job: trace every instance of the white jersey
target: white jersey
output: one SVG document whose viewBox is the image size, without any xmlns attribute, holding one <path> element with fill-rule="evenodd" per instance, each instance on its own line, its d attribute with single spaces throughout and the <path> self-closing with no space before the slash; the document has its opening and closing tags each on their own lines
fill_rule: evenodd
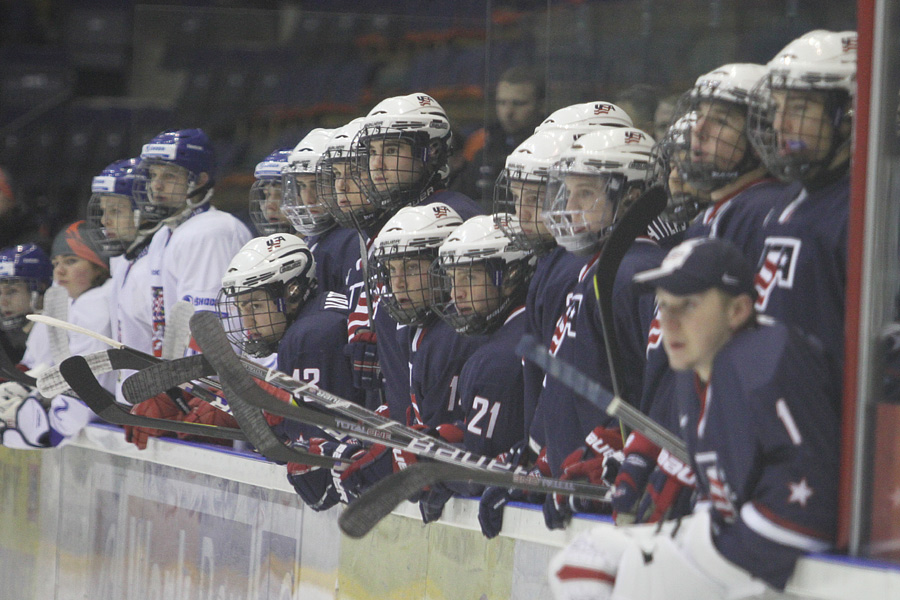
<svg viewBox="0 0 900 600">
<path fill-rule="evenodd" d="M 148 254 L 149 247 L 145 247 L 136 258 L 130 261 L 123 256 L 113 258 L 110 262 L 112 285 L 110 297 L 110 312 L 112 327 L 112 337 L 129 347 L 148 354 L 152 354 L 152 302 L 147 290 L 151 287 Z M 125 401 L 121 393 L 121 382 L 134 371 L 119 371 L 117 375 L 116 392 L 117 399 L 121 402 Z"/>
<path fill-rule="evenodd" d="M 112 330 L 109 311 L 109 297 L 113 289 L 113 279 L 109 279 L 102 285 L 91 289 L 83 293 L 75 300 L 69 302 L 68 317 L 69 322 L 108 337 L 112 337 Z M 69 347 L 72 355 L 84 355 L 108 349 L 105 343 L 90 336 L 68 331 Z M 108 390 L 113 391 L 115 384 L 115 373 L 109 373 L 98 376 L 99 383 Z"/>
<path fill-rule="evenodd" d="M 214 311 L 216 298 L 221 287 L 221 281 L 228 265 L 243 245 L 251 239 L 251 233 L 236 217 L 211 207 L 194 215 L 175 229 L 163 228 L 155 236 L 151 243 L 150 258 L 151 277 L 153 320 L 153 353 L 160 356 L 166 314 L 175 302 L 184 300 L 192 304 L 196 310 Z M 160 243 L 165 246 L 161 249 L 152 247 Z"/>
</svg>

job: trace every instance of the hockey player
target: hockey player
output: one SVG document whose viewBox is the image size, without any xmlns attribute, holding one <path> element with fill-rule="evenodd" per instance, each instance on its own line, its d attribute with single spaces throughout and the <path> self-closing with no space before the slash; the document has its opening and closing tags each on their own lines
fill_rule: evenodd
<svg viewBox="0 0 900 600">
<path fill-rule="evenodd" d="M 463 220 L 480 213 L 478 205 L 465 196 L 445 189 L 449 173 L 450 123 L 442 107 L 428 95 L 416 93 L 386 99 L 376 105 L 365 118 L 351 148 L 351 173 L 366 199 L 387 218 L 404 206 L 425 205 L 441 202 L 454 209 Z M 404 421 L 410 404 L 408 343 L 403 325 L 396 322 L 387 311 L 378 311 L 376 298 L 371 307 L 373 322 L 369 322 L 369 297 L 364 291 L 352 309 L 348 324 L 349 343 L 348 350 L 355 365 L 362 365 L 365 372 L 373 362 L 372 342 L 377 343 L 377 362 L 383 380 L 384 398 L 393 419 Z M 384 223 L 382 219 L 361 231 L 371 242 Z M 368 257 L 361 257 L 359 276 L 350 278 L 360 279 Z"/>
<path fill-rule="evenodd" d="M 134 184 L 134 193 L 139 208 L 146 219 L 158 221 L 164 225 L 154 236 L 148 251 L 152 279 L 150 292 L 152 301 L 153 347 L 155 354 L 160 355 L 167 308 L 179 300 L 189 301 L 197 310 L 214 310 L 216 296 L 220 287 L 220 276 L 230 260 L 251 236 L 246 227 L 232 215 L 219 211 L 210 205 L 214 181 L 214 154 L 211 142 L 200 128 L 161 132 L 143 147 Z"/>
<path fill-rule="evenodd" d="M 710 502 L 699 505 L 691 517 L 659 526 L 645 525 L 590 531 L 580 535 L 550 563 L 550 577 L 555 598 L 735 599 L 770 597 L 786 586 L 798 557 L 807 552 L 828 550 L 835 535 L 837 500 L 839 423 L 835 403 L 836 389 L 820 346 L 794 329 L 756 315 L 753 268 L 736 247 L 724 240 L 697 238 L 673 248 L 659 267 L 636 275 L 635 282 L 656 289 L 667 355 L 678 375 L 676 385 L 680 430 L 698 474 L 698 486 Z"/>
<path fill-rule="evenodd" d="M 533 252 L 516 247 L 491 216 L 477 216 L 466 221 L 441 244 L 433 268 L 434 276 L 435 312 L 458 333 L 467 336 L 487 336 L 482 346 L 466 361 L 459 376 L 458 402 L 462 418 L 437 429 L 448 441 L 461 442 L 465 449 L 486 456 L 495 456 L 524 440 L 523 375 L 520 358 L 514 350 L 526 326 L 524 301 L 536 260 Z M 420 501 L 420 509 L 425 523 L 439 519 L 446 502 L 453 492 L 477 496 L 482 490 L 481 486 L 454 483 L 434 485 Z M 445 432 L 458 432 L 455 439 Z"/>
<path fill-rule="evenodd" d="M 317 289 L 314 259 L 305 242 L 292 234 L 275 234 L 252 240 L 232 259 L 223 278 L 217 305 L 230 340 L 250 356 L 264 356 L 277 351 L 279 370 L 351 401 L 362 403 L 362 396 L 353 388 L 349 362 L 341 352 L 346 333 L 347 298 L 341 294 Z M 330 470 L 288 464 L 288 478 L 306 503 L 316 510 L 324 510 L 336 504 L 341 497 L 335 490 Z M 269 421 L 287 441 L 298 443 L 314 452 L 345 457 L 359 451 L 359 446 L 343 444 L 318 429 L 269 416 Z"/>
<path fill-rule="evenodd" d="M 284 192 L 282 211 L 299 234 L 304 237 L 315 259 L 319 289 L 347 295 L 347 278 L 359 259 L 359 245 L 355 227 L 339 226 L 318 193 L 317 170 L 320 161 L 328 149 L 335 130 L 325 129 L 314 129 L 297 144 L 288 157 L 288 163 L 283 172 Z M 345 134 L 350 141 L 356 132 Z"/>
<path fill-rule="evenodd" d="M 0 345 L 12 363 L 17 363 L 21 360 L 25 350 L 27 336 L 35 324 L 26 319 L 25 315 L 38 312 L 42 309 L 43 293 L 51 284 L 52 268 L 50 260 L 41 248 L 32 243 L 0 249 Z"/>
<path fill-rule="evenodd" d="M 68 296 L 68 322 L 106 336 L 110 336 L 109 296 L 111 289 L 108 264 L 86 234 L 85 221 L 76 221 L 60 232 L 54 240 L 52 247 L 53 276 L 55 284 L 66 289 Z M 16 395 L 4 394 L 0 403 L 5 414 L 6 429 L 2 435 L 3 445 L 16 448 L 55 447 L 64 443 L 84 428 L 94 417 L 93 412 L 78 399 L 64 395 L 54 397 L 48 405 L 43 402 L 36 390 L 21 386 Z M 30 333 L 22 364 L 29 368 L 54 365 L 47 325 L 35 324 Z M 106 344 L 86 335 L 71 333 L 64 338 L 68 347 L 60 350 L 74 354 L 87 354 L 106 349 Z M 102 385 L 109 390 L 115 389 L 112 373 L 98 377 Z"/>
<path fill-rule="evenodd" d="M 849 170 L 851 150 L 852 106 L 856 83 L 857 33 L 852 31 L 832 32 L 819 30 L 810 32 L 791 42 L 767 64 L 765 78 L 760 81 L 751 99 L 749 122 L 750 139 L 770 171 L 783 180 L 799 182 L 803 186 L 795 195 L 781 200 L 766 219 L 760 236 L 762 249 L 759 258 L 757 310 L 794 325 L 822 340 L 838 372 L 843 369 L 845 278 L 849 205 Z"/>
<path fill-rule="evenodd" d="M 291 148 L 283 148 L 274 151 L 257 164 L 254 170 L 255 180 L 250 189 L 248 210 L 251 220 L 258 235 L 264 236 L 276 233 L 288 233 L 292 231 L 292 226 L 282 211 L 282 202 L 283 190 L 282 173 L 287 164 Z"/>
</svg>

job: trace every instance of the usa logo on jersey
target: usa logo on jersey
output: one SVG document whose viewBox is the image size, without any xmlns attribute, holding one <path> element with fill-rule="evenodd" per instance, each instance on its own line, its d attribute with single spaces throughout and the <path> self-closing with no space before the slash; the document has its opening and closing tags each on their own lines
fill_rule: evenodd
<svg viewBox="0 0 900 600">
<path fill-rule="evenodd" d="M 582 294 L 577 294 L 569 293 L 567 299 L 565 312 L 558 320 L 550 342 L 549 351 L 551 355 L 556 356 L 560 346 L 566 338 L 574 338 L 576 335 L 574 324 L 575 319 L 580 309 L 581 303 L 583 298 Z"/>
<path fill-rule="evenodd" d="M 768 237 L 765 242 L 762 265 L 756 275 L 754 283 L 758 294 L 756 308 L 761 311 L 765 311 L 772 293 L 777 287 L 788 289 L 792 288 L 801 247 L 801 240 L 795 238 L 781 237 Z"/>
</svg>

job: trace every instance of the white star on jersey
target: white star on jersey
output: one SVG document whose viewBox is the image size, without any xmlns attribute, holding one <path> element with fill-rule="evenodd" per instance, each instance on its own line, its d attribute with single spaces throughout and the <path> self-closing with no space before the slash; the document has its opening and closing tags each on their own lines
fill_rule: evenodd
<svg viewBox="0 0 900 600">
<path fill-rule="evenodd" d="M 789 482 L 790 494 L 788 501 L 788 503 L 793 503 L 795 502 L 801 505 L 801 507 L 805 508 L 808 500 L 813 494 L 813 489 L 809 487 L 805 478 L 802 478 L 799 483 Z"/>
</svg>

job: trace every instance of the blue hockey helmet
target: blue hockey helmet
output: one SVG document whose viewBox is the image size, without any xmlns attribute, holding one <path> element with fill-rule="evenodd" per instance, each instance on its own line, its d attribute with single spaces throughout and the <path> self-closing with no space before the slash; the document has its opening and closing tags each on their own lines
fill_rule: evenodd
<svg viewBox="0 0 900 600">
<path fill-rule="evenodd" d="M 209 185 L 214 184 L 213 177 L 215 166 L 215 157 L 212 144 L 206 133 L 200 128 L 180 130 L 171 130 L 160 133 L 143 146 L 140 158 L 144 161 L 162 161 L 175 164 L 184 168 L 189 172 L 195 175 L 206 173 L 210 176 Z"/>
<path fill-rule="evenodd" d="M 32 242 L 20 245 L 13 246 L 0 250 L 0 284 L 7 284 L 21 282 L 26 284 L 30 293 L 30 312 L 35 312 L 41 308 L 40 298 L 52 281 L 52 268 L 51 261 L 43 250 Z M 6 315 L 0 314 L 0 330 L 11 331 L 22 329 L 27 323 L 24 313 Z"/>
<path fill-rule="evenodd" d="M 116 256 L 125 252 L 140 236 L 140 212 L 133 195 L 135 172 L 140 159 L 131 158 L 117 161 L 109 165 L 98 175 L 93 178 L 91 187 L 92 195 L 88 203 L 85 234 L 99 249 L 103 256 Z"/>
</svg>

